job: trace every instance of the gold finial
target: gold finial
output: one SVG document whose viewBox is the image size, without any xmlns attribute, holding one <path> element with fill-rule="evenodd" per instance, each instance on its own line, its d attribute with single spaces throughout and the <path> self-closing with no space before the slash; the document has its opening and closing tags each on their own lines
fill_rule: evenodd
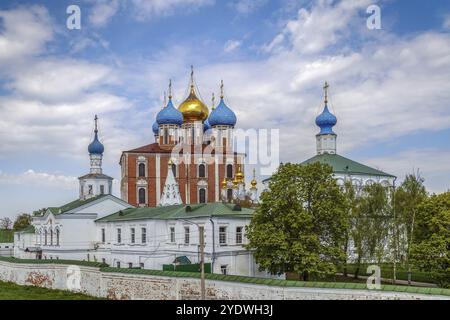
<svg viewBox="0 0 450 320">
<path fill-rule="evenodd" d="M 215 107 L 215 96 L 213 91 L 212 96 L 212 109 L 216 108 Z"/>
<path fill-rule="evenodd" d="M 194 88 L 194 68 L 192 64 L 191 66 L 191 70 L 190 81 L 190 85 L 192 91 Z"/>
<path fill-rule="evenodd" d="M 167 95 L 166 91 L 164 91 L 164 95 L 163 108 L 167 105 Z"/>
<path fill-rule="evenodd" d="M 253 180 L 252 178 L 251 184 L 252 188 L 256 188 L 257 183 L 256 178 L 256 170 L 254 167 L 253 172 Z"/>
<path fill-rule="evenodd" d="M 224 95 L 224 87 L 223 80 L 221 80 L 220 90 L 221 94 L 220 98 L 223 99 Z"/>
<path fill-rule="evenodd" d="M 323 89 L 324 89 L 324 101 L 326 105 L 328 102 L 328 90 L 329 86 L 328 82 L 325 82 Z"/>
<path fill-rule="evenodd" d="M 170 78 L 169 80 L 169 84 L 168 95 L 170 101 L 172 98 L 172 83 Z"/>
</svg>

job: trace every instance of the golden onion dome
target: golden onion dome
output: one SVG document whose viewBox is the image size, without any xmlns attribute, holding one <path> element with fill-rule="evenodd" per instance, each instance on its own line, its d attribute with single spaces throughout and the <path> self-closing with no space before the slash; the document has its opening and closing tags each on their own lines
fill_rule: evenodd
<svg viewBox="0 0 450 320">
<path fill-rule="evenodd" d="M 225 177 L 222 182 L 222 187 L 223 189 L 227 188 L 227 181 Z"/>
<path fill-rule="evenodd" d="M 240 182 L 242 182 L 244 179 L 244 175 L 241 170 L 241 166 L 238 167 L 238 172 L 236 174 L 236 179 Z"/>
<path fill-rule="evenodd" d="M 234 187 L 238 187 L 237 186 L 239 182 L 239 181 L 236 176 L 232 181 Z"/>
<path fill-rule="evenodd" d="M 184 121 L 187 122 L 199 121 L 203 121 L 207 119 L 209 114 L 208 108 L 197 96 L 194 87 L 191 83 L 190 93 L 188 97 L 181 103 L 178 109 L 183 115 Z"/>
</svg>

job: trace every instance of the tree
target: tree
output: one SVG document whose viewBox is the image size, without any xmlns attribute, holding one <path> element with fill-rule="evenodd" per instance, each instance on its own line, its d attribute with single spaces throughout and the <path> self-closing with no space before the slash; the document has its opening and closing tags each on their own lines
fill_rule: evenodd
<svg viewBox="0 0 450 320">
<path fill-rule="evenodd" d="M 14 223 L 13 228 L 15 230 L 20 230 L 30 225 L 31 224 L 32 216 L 26 213 L 25 213 L 18 215 Z"/>
<path fill-rule="evenodd" d="M 8 217 L 4 217 L 6 218 L 0 219 L 0 229 L 8 230 L 11 229 L 12 223 L 11 219 Z"/>
<path fill-rule="evenodd" d="M 364 236 L 367 248 L 367 260 L 376 260 L 377 263 L 381 263 L 385 256 L 386 250 L 388 244 L 389 228 L 393 219 L 388 188 L 378 183 L 374 183 L 363 187 L 359 211 L 362 216 L 361 218 L 365 220 L 363 224 Z"/>
<path fill-rule="evenodd" d="M 405 261 L 409 270 L 409 259 L 410 247 L 412 243 L 416 214 L 419 206 L 427 197 L 427 192 L 423 184 L 424 183 L 424 179 L 420 177 L 419 173 L 414 173 L 406 176 L 404 180 L 395 193 L 396 225 L 401 235 L 398 240 L 399 251 L 400 251 L 402 261 Z"/>
<path fill-rule="evenodd" d="M 257 208 L 251 222 L 246 229 L 249 242 L 248 249 L 254 250 L 254 257 L 261 270 L 266 270 L 273 274 L 279 274 L 291 272 L 302 275 L 303 280 L 308 280 L 310 274 L 335 274 L 337 265 L 341 265 L 347 256 L 344 251 L 345 233 L 347 226 L 345 197 L 332 175 L 332 168 L 328 165 L 317 163 L 305 165 L 287 163 L 281 164 L 278 170 L 271 178 L 268 191 L 261 193 L 260 204 Z"/>
<path fill-rule="evenodd" d="M 415 226 L 413 233 L 413 240 L 410 250 L 410 257 L 412 265 L 422 271 L 431 272 L 441 287 L 450 287 L 450 192 L 446 192 L 438 195 L 433 195 L 424 201 L 418 206 L 416 215 Z"/>
</svg>

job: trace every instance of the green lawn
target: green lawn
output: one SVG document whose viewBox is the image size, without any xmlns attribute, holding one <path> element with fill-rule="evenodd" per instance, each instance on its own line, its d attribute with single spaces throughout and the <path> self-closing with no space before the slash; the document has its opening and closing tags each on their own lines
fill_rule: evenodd
<svg viewBox="0 0 450 320">
<path fill-rule="evenodd" d="M 48 289 L 31 286 L 23 286 L 8 282 L 0 282 L 0 300 L 92 300 L 97 298 L 85 295 L 62 290 L 58 290 Z"/>
</svg>

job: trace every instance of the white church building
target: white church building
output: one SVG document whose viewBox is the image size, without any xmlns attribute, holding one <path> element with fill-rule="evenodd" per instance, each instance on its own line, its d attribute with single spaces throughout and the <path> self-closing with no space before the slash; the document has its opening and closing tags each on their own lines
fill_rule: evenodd
<svg viewBox="0 0 450 320">
<path fill-rule="evenodd" d="M 161 195 L 161 204 L 156 207 L 135 207 L 112 195 L 112 178 L 102 173 L 102 160 L 104 148 L 98 137 L 97 117 L 95 117 L 94 139 L 88 148 L 90 159 L 90 172 L 79 178 L 80 187 L 78 199 L 58 207 L 50 207 L 41 215 L 33 217 L 31 226 L 15 234 L 14 257 L 25 259 L 61 259 L 103 262 L 113 267 L 124 268 L 141 268 L 161 270 L 166 265 L 200 263 L 199 228 L 204 230 L 205 248 L 205 263 L 210 264 L 212 272 L 237 275 L 271 277 L 267 274 L 259 272 L 251 252 L 246 247 L 245 226 L 249 224 L 253 213 L 252 209 L 242 208 L 237 204 L 218 202 L 186 205 L 182 202 L 177 182 L 170 169 Z"/>
</svg>

